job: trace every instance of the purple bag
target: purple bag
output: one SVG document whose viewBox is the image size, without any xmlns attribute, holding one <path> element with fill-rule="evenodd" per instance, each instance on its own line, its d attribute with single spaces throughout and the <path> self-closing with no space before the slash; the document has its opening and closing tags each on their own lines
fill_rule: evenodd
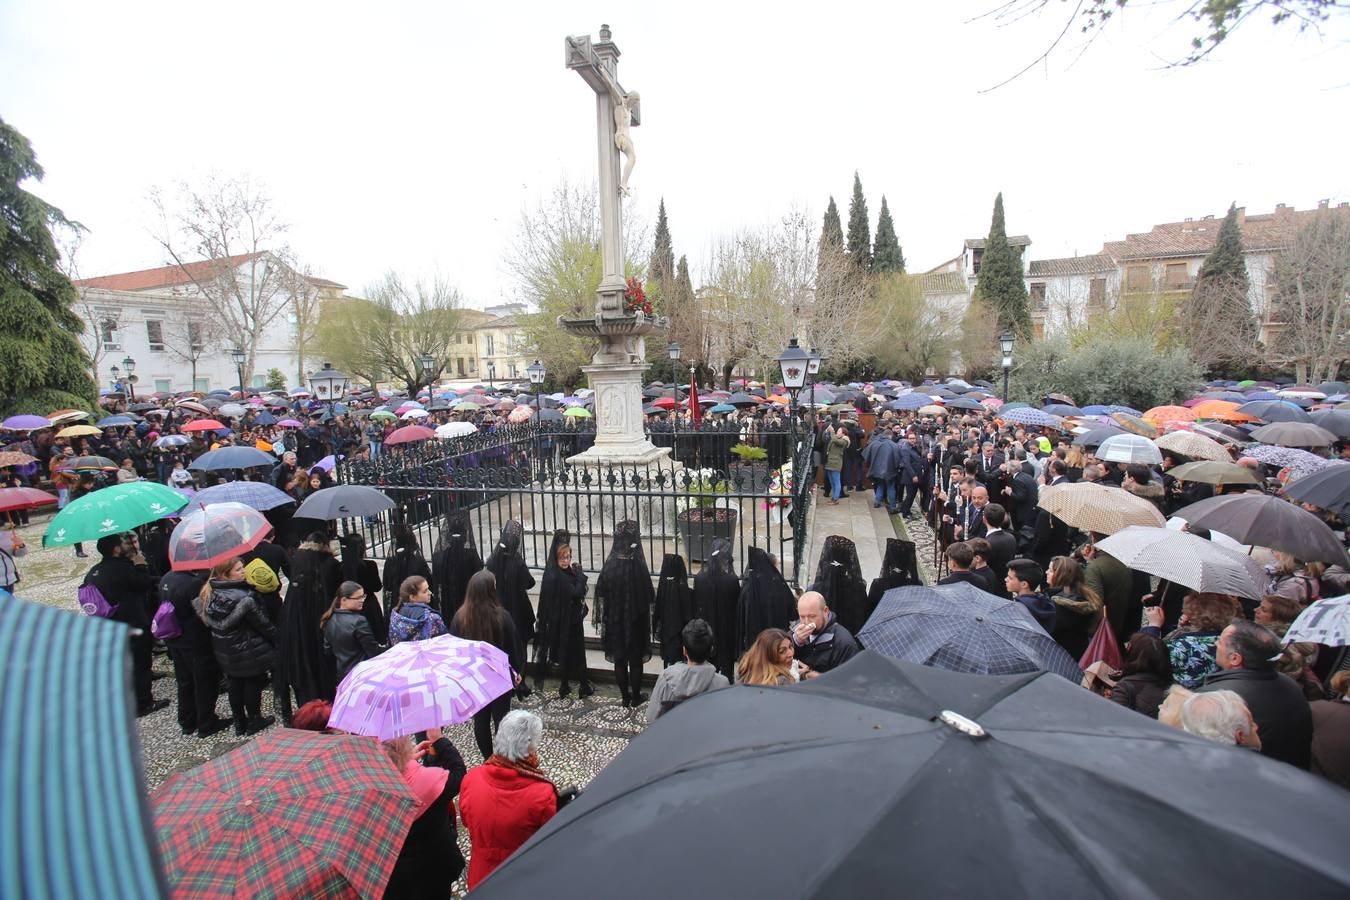
<svg viewBox="0 0 1350 900">
<path fill-rule="evenodd" d="M 154 638 L 165 641 L 175 639 L 182 636 L 182 630 L 172 603 L 167 600 L 161 602 L 153 617 L 151 625 L 151 632 Z"/>
<path fill-rule="evenodd" d="M 86 582 L 78 590 L 78 602 L 83 613 L 92 617 L 111 618 L 117 608 L 110 604 L 97 586 Z"/>
</svg>

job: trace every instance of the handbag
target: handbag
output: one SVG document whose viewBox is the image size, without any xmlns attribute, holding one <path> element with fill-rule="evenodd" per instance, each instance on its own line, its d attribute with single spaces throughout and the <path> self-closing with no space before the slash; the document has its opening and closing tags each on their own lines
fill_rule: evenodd
<svg viewBox="0 0 1350 900">
<path fill-rule="evenodd" d="M 1122 669 L 1122 660 L 1117 640 L 1111 627 L 1107 616 L 1103 615 L 1102 619 L 1087 648 L 1079 661 L 1080 668 L 1087 670 L 1093 663 L 1104 662 L 1113 669 L 1118 670 Z"/>
<path fill-rule="evenodd" d="M 151 632 L 154 638 L 165 641 L 175 639 L 182 636 L 181 626 L 177 619 L 175 609 L 170 601 L 163 600 L 152 617 Z"/>
</svg>

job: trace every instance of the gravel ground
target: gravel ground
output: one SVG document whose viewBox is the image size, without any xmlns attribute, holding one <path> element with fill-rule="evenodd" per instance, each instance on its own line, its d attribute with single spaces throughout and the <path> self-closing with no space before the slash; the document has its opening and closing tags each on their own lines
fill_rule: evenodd
<svg viewBox="0 0 1350 900">
<path fill-rule="evenodd" d="M 915 542 L 915 550 L 921 578 L 926 585 L 935 584 L 939 577 L 934 566 L 934 555 L 936 543 L 936 536 L 923 517 L 905 519 L 898 515 L 891 515 L 891 522 L 898 538 Z"/>
</svg>

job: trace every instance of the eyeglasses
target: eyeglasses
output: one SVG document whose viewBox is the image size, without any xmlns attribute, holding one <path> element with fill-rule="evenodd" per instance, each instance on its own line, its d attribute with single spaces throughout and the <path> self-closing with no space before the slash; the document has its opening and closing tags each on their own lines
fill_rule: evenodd
<svg viewBox="0 0 1350 900">
<path fill-rule="evenodd" d="M 364 592 L 348 596 L 343 599 L 352 600 L 363 600 L 367 597 Z"/>
</svg>

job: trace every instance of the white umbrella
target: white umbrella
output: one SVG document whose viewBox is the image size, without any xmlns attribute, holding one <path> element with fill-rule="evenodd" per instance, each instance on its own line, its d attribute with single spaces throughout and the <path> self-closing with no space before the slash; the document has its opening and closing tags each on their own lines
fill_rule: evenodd
<svg viewBox="0 0 1350 900">
<path fill-rule="evenodd" d="M 1250 548 L 1234 538 L 1222 532 L 1211 530 L 1210 536 L 1211 541 L 1221 546 L 1244 553 L 1248 552 Z M 1188 523 L 1177 515 L 1167 519 L 1166 528 L 1176 531 L 1181 531 Z"/>
<path fill-rule="evenodd" d="M 1229 594 L 1252 599 L 1262 597 L 1266 574 L 1264 568 L 1250 557 L 1194 535 L 1165 528 L 1131 526 L 1097 542 L 1098 548 L 1114 557 L 1128 567 L 1183 585 L 1196 591 Z"/>
<path fill-rule="evenodd" d="M 478 429 L 473 423 L 467 422 L 450 422 L 437 427 L 434 432 L 436 437 L 446 439 L 476 433 Z"/>
<path fill-rule="evenodd" d="M 429 414 L 425 409 L 410 409 L 403 414 L 400 418 L 407 420 L 414 420 L 427 417 Z"/>
<path fill-rule="evenodd" d="M 1159 465 L 1162 460 L 1161 452 L 1152 440 L 1135 434 L 1127 433 L 1108 437 L 1098 448 L 1095 454 L 1098 460 L 1128 464 Z"/>
<path fill-rule="evenodd" d="M 232 418 L 243 416 L 246 412 L 245 407 L 237 403 L 225 403 L 216 410 L 217 414 Z"/>
<path fill-rule="evenodd" d="M 1314 603 L 1302 611 L 1287 631 L 1282 643 L 1309 642 L 1334 647 L 1350 644 L 1350 594 L 1332 598 L 1327 598 Z"/>
</svg>

